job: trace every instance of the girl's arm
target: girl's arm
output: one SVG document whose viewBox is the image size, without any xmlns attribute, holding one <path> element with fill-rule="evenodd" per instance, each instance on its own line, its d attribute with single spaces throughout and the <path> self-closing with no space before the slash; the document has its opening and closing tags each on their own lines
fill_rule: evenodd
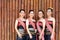
<svg viewBox="0 0 60 40">
<path fill-rule="evenodd" d="M 53 17 L 53 26 L 51 38 L 52 39 L 54 40 L 55 32 L 55 19 Z"/>
<path fill-rule="evenodd" d="M 54 34 L 55 30 L 55 19 L 53 17 L 53 30 L 52 34 Z"/>
<path fill-rule="evenodd" d="M 46 24 L 45 20 L 42 21 L 43 25 L 43 28 L 41 34 L 41 36 L 44 32 L 45 28 L 45 22 Z"/>
<path fill-rule="evenodd" d="M 39 25 L 39 21 L 37 21 L 37 29 L 40 34 L 41 32 Z"/>
<path fill-rule="evenodd" d="M 28 28 L 29 26 L 28 27 L 29 23 L 28 18 L 26 21 L 26 28 L 29 35 L 30 37 L 31 34 Z"/>
<path fill-rule="evenodd" d="M 21 36 L 21 35 L 18 30 L 17 28 L 18 22 L 16 19 L 15 24 L 15 29 L 18 35 Z"/>
</svg>

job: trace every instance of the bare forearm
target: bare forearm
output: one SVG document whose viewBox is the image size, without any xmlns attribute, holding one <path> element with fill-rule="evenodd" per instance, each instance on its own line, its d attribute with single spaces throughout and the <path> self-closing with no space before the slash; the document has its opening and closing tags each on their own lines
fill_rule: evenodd
<svg viewBox="0 0 60 40">
<path fill-rule="evenodd" d="M 41 36 L 44 32 L 44 28 L 41 32 Z"/>
<path fill-rule="evenodd" d="M 21 35 L 20 32 L 16 29 L 15 29 L 18 35 Z"/>
<path fill-rule="evenodd" d="M 28 28 L 27 27 L 27 31 L 30 36 L 31 34 Z"/>
</svg>

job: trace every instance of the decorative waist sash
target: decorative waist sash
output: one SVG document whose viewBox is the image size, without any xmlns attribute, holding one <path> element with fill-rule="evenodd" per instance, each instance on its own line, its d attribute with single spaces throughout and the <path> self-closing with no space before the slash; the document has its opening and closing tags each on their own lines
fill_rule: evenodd
<svg viewBox="0 0 60 40">
<path fill-rule="evenodd" d="M 45 34 L 47 35 L 51 35 L 51 33 L 46 27 Z"/>
<path fill-rule="evenodd" d="M 31 34 L 35 34 L 35 32 L 34 28 L 29 28 L 29 30 Z"/>
<path fill-rule="evenodd" d="M 17 30 L 21 33 L 20 34 L 24 35 L 25 33 L 24 29 L 19 29 Z"/>
</svg>

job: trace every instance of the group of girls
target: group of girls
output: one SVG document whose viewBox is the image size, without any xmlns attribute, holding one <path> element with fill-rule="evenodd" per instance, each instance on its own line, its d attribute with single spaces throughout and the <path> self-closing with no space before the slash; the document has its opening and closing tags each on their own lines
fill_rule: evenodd
<svg viewBox="0 0 60 40">
<path fill-rule="evenodd" d="M 28 15 L 27 16 L 29 16 L 27 19 L 23 18 L 27 15 L 25 14 L 25 10 L 21 9 L 19 13 L 19 18 L 16 19 L 15 24 L 15 28 L 17 35 L 17 36 L 16 40 L 55 40 L 55 19 L 56 18 L 52 17 L 53 9 L 49 8 L 47 10 L 47 18 L 44 18 L 44 12 L 41 10 L 39 10 L 37 14 L 38 14 L 39 21 L 38 19 L 36 23 L 36 21 L 33 17 L 35 16 L 34 11 L 35 10 L 30 10 Z"/>
</svg>

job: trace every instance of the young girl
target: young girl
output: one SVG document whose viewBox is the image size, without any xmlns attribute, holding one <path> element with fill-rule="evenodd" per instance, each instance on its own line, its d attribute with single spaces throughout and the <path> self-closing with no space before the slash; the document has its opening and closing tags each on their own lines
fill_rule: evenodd
<svg viewBox="0 0 60 40">
<path fill-rule="evenodd" d="M 50 8 L 47 9 L 47 13 L 46 24 L 46 31 L 45 36 L 45 40 L 54 40 L 54 35 L 55 37 L 54 33 L 55 35 L 55 19 L 56 18 L 52 17 L 52 12 L 54 11 Z"/>
<path fill-rule="evenodd" d="M 45 13 L 41 10 L 39 10 L 39 15 L 38 13 L 39 19 L 37 22 L 37 26 L 38 32 L 39 40 L 44 40 L 44 36 L 45 24 L 45 19 L 43 18 L 44 14 Z"/>
<path fill-rule="evenodd" d="M 15 24 L 15 29 L 17 33 L 17 40 L 25 40 L 26 39 L 25 32 L 25 21 L 26 21 L 24 17 L 25 17 L 25 12 L 22 8 L 19 13 L 19 18 L 16 19 Z"/>
<path fill-rule="evenodd" d="M 27 18 L 26 23 L 27 32 L 28 32 L 27 40 L 36 40 L 36 29 L 35 22 L 37 22 L 33 19 L 34 15 L 34 11 L 32 10 L 30 10 L 29 13 L 29 18 Z"/>
</svg>

